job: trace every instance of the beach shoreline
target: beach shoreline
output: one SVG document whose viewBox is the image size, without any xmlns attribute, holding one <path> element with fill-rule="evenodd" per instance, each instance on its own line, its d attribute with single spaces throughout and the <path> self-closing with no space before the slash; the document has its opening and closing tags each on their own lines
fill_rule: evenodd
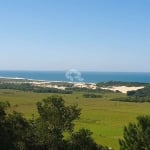
<svg viewBox="0 0 150 150">
<path fill-rule="evenodd" d="M 94 90 L 98 88 L 105 90 L 108 90 L 116 92 L 118 91 L 125 94 L 129 91 L 136 91 L 140 89 L 142 89 L 146 86 L 127 86 L 123 85 L 117 86 L 119 85 L 113 86 L 104 86 L 106 87 L 101 86 L 97 86 L 96 83 L 91 83 L 79 82 L 63 81 L 52 81 L 40 80 L 32 79 L 18 78 L 0 77 L 0 81 L 4 83 L 22 84 L 26 84 L 28 83 L 34 86 L 36 86 L 46 88 L 53 88 L 63 90 L 67 90 L 65 89 L 69 87 L 67 86 L 74 88 L 83 88 L 92 89 Z"/>
</svg>

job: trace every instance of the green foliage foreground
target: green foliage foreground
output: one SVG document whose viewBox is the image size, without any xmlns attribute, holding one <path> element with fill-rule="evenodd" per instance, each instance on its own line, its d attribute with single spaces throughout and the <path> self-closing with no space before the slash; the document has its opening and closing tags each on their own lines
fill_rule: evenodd
<svg viewBox="0 0 150 150">
<path fill-rule="evenodd" d="M 37 108 L 39 117 L 35 118 L 34 117 L 30 120 L 28 120 L 22 116 L 23 115 L 17 112 L 8 113 L 7 110 L 10 106 L 10 104 L 6 102 L 0 102 L 0 149 L 3 150 L 106 150 L 107 148 L 100 145 L 96 144 L 91 136 L 93 134 L 89 130 L 83 129 L 78 130 L 80 131 L 74 132 L 74 120 L 79 118 L 81 110 L 75 105 L 65 106 L 64 100 L 58 96 L 52 96 L 45 99 L 41 102 L 37 102 Z M 64 138 L 64 133 L 68 133 L 68 138 Z"/>
<path fill-rule="evenodd" d="M 141 116 L 136 119 L 138 120 L 137 124 L 133 123 L 130 123 L 127 128 L 126 126 L 124 129 L 124 138 L 123 140 L 119 140 L 120 146 L 120 150 L 150 150 L 150 116 Z"/>
</svg>

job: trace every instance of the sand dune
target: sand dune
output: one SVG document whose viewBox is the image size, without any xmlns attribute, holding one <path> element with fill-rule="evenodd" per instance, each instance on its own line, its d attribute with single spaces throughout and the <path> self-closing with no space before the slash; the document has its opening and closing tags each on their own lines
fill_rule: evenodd
<svg viewBox="0 0 150 150">
<path fill-rule="evenodd" d="M 127 91 L 134 91 L 144 88 L 144 86 L 137 87 L 133 87 L 121 86 L 113 86 L 111 87 L 101 87 L 101 89 L 106 89 L 114 91 L 119 91 L 123 93 L 127 93 Z"/>
</svg>

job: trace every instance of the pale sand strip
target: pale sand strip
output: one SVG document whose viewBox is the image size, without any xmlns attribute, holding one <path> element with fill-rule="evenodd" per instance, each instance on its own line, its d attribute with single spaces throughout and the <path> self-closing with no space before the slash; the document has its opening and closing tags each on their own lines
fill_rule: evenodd
<svg viewBox="0 0 150 150">
<path fill-rule="evenodd" d="M 118 86 L 114 86 L 110 87 L 101 87 L 101 89 L 103 89 L 115 91 L 119 91 L 123 93 L 127 93 L 127 91 L 134 91 L 144 88 L 144 86 L 136 87 L 119 86 Z M 31 82 L 33 85 L 42 87 L 46 87 L 59 89 L 64 90 L 67 88 L 63 86 L 57 86 L 57 84 L 55 85 L 56 84 L 52 84 L 48 82 Z M 74 87 L 82 88 L 95 89 L 97 88 L 96 84 L 92 84 L 78 83 L 74 83 Z"/>
<path fill-rule="evenodd" d="M 30 80 L 26 81 L 27 80 L 23 81 L 20 81 L 20 83 L 29 83 L 35 86 L 46 87 L 50 88 L 54 88 L 64 90 L 67 88 L 64 86 L 58 86 L 57 83 L 61 82 L 60 81 L 53 81 L 53 84 L 51 82 L 39 80 L 38 81 L 34 80 Z M 144 86 L 134 87 L 135 86 L 130 87 L 124 86 L 110 86 L 106 87 L 101 87 L 101 89 L 103 89 L 115 91 L 119 91 L 123 93 L 127 93 L 127 91 L 134 91 L 144 88 Z M 88 84 L 81 82 L 83 83 L 79 83 L 69 82 L 67 83 L 72 83 L 73 85 L 73 87 L 84 88 L 92 89 L 96 89 L 97 87 L 95 83 L 88 83 Z M 19 82 L 15 82 L 17 81 L 16 78 L 15 79 L 16 81 L 12 81 L 9 83 L 17 83 Z M 56 83 L 55 85 L 54 82 L 56 82 Z M 23 78 L 18 78 L 21 79 Z"/>
<path fill-rule="evenodd" d="M 101 87 L 101 89 L 105 89 L 115 91 L 119 91 L 123 93 L 127 93 L 127 91 L 135 91 L 141 89 L 145 88 L 144 87 L 144 86 L 137 87 L 133 87 L 121 86 L 113 86 L 111 87 Z"/>
</svg>

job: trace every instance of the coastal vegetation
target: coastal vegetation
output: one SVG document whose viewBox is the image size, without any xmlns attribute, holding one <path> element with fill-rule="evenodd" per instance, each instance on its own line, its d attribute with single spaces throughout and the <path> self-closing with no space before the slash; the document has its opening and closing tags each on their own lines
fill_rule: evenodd
<svg viewBox="0 0 150 150">
<path fill-rule="evenodd" d="M 146 86 L 142 89 L 140 89 L 136 91 L 128 91 L 127 93 L 127 97 L 121 97 L 113 99 L 111 100 L 117 101 L 132 102 L 150 102 L 150 86 Z"/>
<path fill-rule="evenodd" d="M 143 92 L 143 97 L 149 94 L 149 88 L 148 84 L 145 88 L 135 91 L 127 92 L 126 94 L 119 92 L 115 92 L 98 88 L 99 89 L 91 89 L 73 87 L 78 89 L 69 94 L 62 93 L 58 93 L 62 98 L 64 102 L 65 106 L 70 106 L 78 104 L 78 108 L 81 108 L 79 120 L 78 118 L 73 121 L 74 125 L 75 125 L 73 129 L 72 134 L 66 133 L 68 132 L 63 132 L 63 139 L 69 140 L 71 143 L 76 142 L 80 143 L 78 146 L 81 144 L 80 141 L 76 141 L 81 134 L 81 138 L 85 136 L 89 139 L 90 138 L 97 145 L 105 145 L 112 148 L 112 149 L 119 150 L 121 146 L 119 142 L 121 140 L 125 140 L 124 135 L 125 130 L 123 130 L 124 126 L 128 127 L 129 122 L 136 122 L 137 116 L 141 116 L 150 115 L 150 103 L 145 102 L 143 103 L 139 103 L 133 101 L 129 103 L 122 101 L 115 101 L 120 98 L 122 99 L 126 99 L 129 97 L 136 97 L 140 101 L 139 91 L 141 96 Z M 31 87 L 33 85 L 27 83 L 24 85 L 16 83 L 20 86 L 24 86 L 26 88 L 15 88 L 14 83 L 10 83 L 12 88 L 9 87 L 0 89 L 0 102 L 8 101 L 9 104 L 5 104 L 8 109 L 6 110 L 7 116 L 13 116 L 13 110 L 17 113 L 19 119 L 20 114 L 26 122 L 33 122 L 39 118 L 39 113 L 35 104 L 40 101 L 46 97 L 51 97 L 56 92 L 37 92 L 33 91 Z M 18 130 L 19 133 L 23 131 Z M 43 101 L 39 103 L 43 104 Z M 55 90 L 60 90 L 59 88 Z M 60 91 L 65 91 L 64 89 Z M 78 137 L 76 140 L 75 137 Z M 11 107 L 9 107 L 10 103 Z"/>
<path fill-rule="evenodd" d="M 76 87 L 72 87 L 70 88 L 66 88 L 66 90 L 76 92 L 81 92 L 94 93 L 113 93 L 113 91 L 105 89 L 98 88 L 94 89 L 85 88 L 84 86 L 84 88 Z"/>
<path fill-rule="evenodd" d="M 148 83 L 134 82 L 130 82 L 116 81 L 109 81 L 107 82 L 102 82 L 95 84 L 99 87 L 103 87 L 112 86 L 127 86 L 128 87 L 135 86 L 139 87 L 137 86 L 146 86 L 150 84 Z"/>
<path fill-rule="evenodd" d="M 17 90 L 28 91 L 32 91 L 38 93 L 55 93 L 66 94 L 70 94 L 73 92 L 70 90 L 63 90 L 55 88 L 51 88 L 45 87 L 35 86 L 29 83 L 0 83 L 0 89 L 12 89 Z"/>
<path fill-rule="evenodd" d="M 102 98 L 102 95 L 98 94 L 90 93 L 87 93 L 83 94 L 83 97 L 88 98 Z"/>
</svg>

